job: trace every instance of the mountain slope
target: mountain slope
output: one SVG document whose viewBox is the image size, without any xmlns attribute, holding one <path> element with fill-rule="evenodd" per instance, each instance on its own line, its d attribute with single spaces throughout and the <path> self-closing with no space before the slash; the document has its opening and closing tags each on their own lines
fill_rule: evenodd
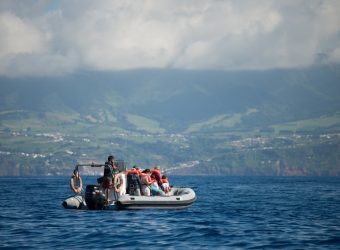
<svg viewBox="0 0 340 250">
<path fill-rule="evenodd" d="M 145 70 L 97 74 L 85 73 L 52 79 L 47 78 L 27 79 L 11 79 L 1 78 L 0 110 L 27 110 L 37 112 L 44 112 L 55 111 L 67 113 L 77 113 L 81 115 L 91 115 L 98 118 L 100 112 L 108 112 L 116 117 L 125 117 L 126 113 L 142 116 L 159 122 L 165 129 L 185 131 L 192 123 L 203 122 L 217 116 L 245 113 L 250 109 L 258 110 L 247 117 L 243 117 L 238 126 L 263 126 L 302 119 L 314 118 L 324 115 L 332 115 L 340 109 L 340 86 L 339 67 L 334 68 L 316 68 L 301 70 L 281 70 L 265 72 L 212 72 Z"/>
<path fill-rule="evenodd" d="M 340 175 L 340 138 L 340 66 L 316 67 L 310 69 L 237 72 L 207 71 L 143 70 L 104 73 L 82 72 L 77 74 L 55 78 L 0 78 L 0 175 L 18 175 L 67 174 L 77 161 L 90 162 L 102 162 L 109 153 L 129 162 L 147 168 L 159 163 L 169 170 L 176 169 L 175 173 L 190 174 L 275 175 Z"/>
</svg>

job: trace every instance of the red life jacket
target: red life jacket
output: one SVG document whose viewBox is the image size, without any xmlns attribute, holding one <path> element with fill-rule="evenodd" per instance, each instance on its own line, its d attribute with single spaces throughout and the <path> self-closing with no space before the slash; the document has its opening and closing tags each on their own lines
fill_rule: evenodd
<svg viewBox="0 0 340 250">
<path fill-rule="evenodd" d="M 157 180 L 158 185 L 160 185 L 160 187 L 162 183 L 161 180 L 161 175 L 160 171 L 156 170 L 157 169 L 152 169 L 151 171 L 152 172 L 150 173 L 154 175 L 156 180 Z"/>
<path fill-rule="evenodd" d="M 129 170 L 127 171 L 127 175 L 134 174 L 140 175 L 140 171 L 139 171 L 135 169 L 133 170 Z"/>
</svg>

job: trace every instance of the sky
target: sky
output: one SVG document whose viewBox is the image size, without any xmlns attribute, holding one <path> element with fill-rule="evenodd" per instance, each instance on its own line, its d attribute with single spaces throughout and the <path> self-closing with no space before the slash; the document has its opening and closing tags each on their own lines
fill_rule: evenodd
<svg viewBox="0 0 340 250">
<path fill-rule="evenodd" d="M 145 68 L 205 70 L 263 70 L 277 68 L 296 68 L 319 64 L 340 63 L 340 0 L 217 0 L 213 1 L 189 0 L 74 0 L 57 1 L 41 0 L 0 0 L 0 75 L 16 77 L 35 76 L 52 76 L 63 75 L 85 70 L 94 71 L 113 71 Z"/>
</svg>

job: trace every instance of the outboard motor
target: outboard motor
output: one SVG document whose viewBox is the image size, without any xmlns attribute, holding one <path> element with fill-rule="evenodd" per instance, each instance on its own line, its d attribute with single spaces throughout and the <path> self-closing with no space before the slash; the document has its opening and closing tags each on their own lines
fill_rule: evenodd
<svg viewBox="0 0 340 250">
<path fill-rule="evenodd" d="M 98 185 L 88 185 L 86 186 L 85 197 L 85 201 L 87 205 L 88 209 L 93 210 L 102 210 L 104 207 L 106 200 L 105 195 L 102 190 Z"/>
</svg>

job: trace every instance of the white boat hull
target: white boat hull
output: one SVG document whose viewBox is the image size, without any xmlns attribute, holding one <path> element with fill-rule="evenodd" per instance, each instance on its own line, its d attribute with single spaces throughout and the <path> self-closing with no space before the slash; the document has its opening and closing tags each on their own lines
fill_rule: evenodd
<svg viewBox="0 0 340 250">
<path fill-rule="evenodd" d="M 127 194 L 119 198 L 116 203 L 118 209 L 148 209 L 146 208 L 155 209 L 178 209 L 185 208 L 191 206 L 196 199 L 196 194 L 192 189 L 188 188 L 173 188 L 171 192 L 170 191 L 170 196 L 132 196 Z"/>
<path fill-rule="evenodd" d="M 117 201 L 113 201 L 109 204 L 104 205 L 102 208 L 104 210 L 111 210 L 142 209 L 180 209 L 189 207 L 195 202 L 196 198 L 196 194 L 192 189 L 188 188 L 172 188 L 172 190 L 169 194 L 169 196 L 135 196 L 127 194 L 119 197 Z M 65 208 L 72 209 L 89 209 L 86 204 L 84 196 L 79 195 L 75 195 L 67 198 L 62 204 Z"/>
</svg>

